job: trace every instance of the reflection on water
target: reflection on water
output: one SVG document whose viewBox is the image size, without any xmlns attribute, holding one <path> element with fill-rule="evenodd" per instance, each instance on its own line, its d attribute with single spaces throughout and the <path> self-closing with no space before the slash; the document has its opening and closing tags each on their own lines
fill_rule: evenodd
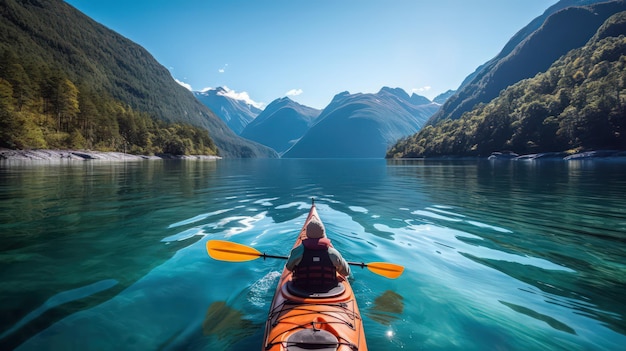
<svg viewBox="0 0 626 351">
<path fill-rule="evenodd" d="M 576 334 L 575 330 L 563 323 L 549 316 L 539 313 L 528 308 L 510 303 L 503 301 L 499 301 L 504 305 L 519 313 L 529 316 L 538 320 L 543 321 L 552 327 L 552 328 L 572 334 Z"/>
<path fill-rule="evenodd" d="M 626 285 L 626 205 L 626 163 L 606 161 L 584 162 L 527 162 L 336 160 L 277 160 L 221 160 L 216 162 L 174 161 L 119 163 L 94 162 L 11 166 L 0 163 L 0 230 L 3 240 L 0 249 L 0 314 L 0 349 L 95 349 L 258 349 L 262 342 L 262 327 L 284 262 L 276 259 L 231 264 L 208 259 L 204 245 L 208 239 L 232 240 L 272 254 L 286 255 L 304 220 L 313 196 L 335 247 L 350 261 L 399 263 L 407 267 L 401 277 L 393 281 L 364 270 L 355 271 L 354 290 L 363 314 L 369 349 L 479 350 L 500 348 L 510 350 L 541 349 L 599 350 L 618 349 L 626 342 L 626 307 L 622 301 Z"/>
<path fill-rule="evenodd" d="M 206 316 L 202 325 L 203 334 L 207 336 L 215 336 L 219 340 L 229 339 L 230 343 L 233 343 L 240 338 L 254 334 L 255 324 L 244 318 L 244 314 L 228 306 L 225 301 L 217 301 L 212 303 L 206 313 Z"/>
<path fill-rule="evenodd" d="M 402 315 L 404 308 L 403 301 L 403 297 L 395 292 L 390 290 L 388 290 L 376 298 L 371 309 L 367 312 L 367 316 L 375 321 L 384 325 L 391 325 L 392 322 L 398 319 Z"/>
<path fill-rule="evenodd" d="M 62 292 L 53 296 L 42 305 L 28 314 L 11 328 L 0 335 L 0 339 L 4 338 L 40 316 L 50 310 L 58 306 L 74 301 L 80 300 L 100 292 L 111 288 L 117 284 L 117 281 L 110 279 L 91 284 L 87 286 L 67 291 Z"/>
</svg>

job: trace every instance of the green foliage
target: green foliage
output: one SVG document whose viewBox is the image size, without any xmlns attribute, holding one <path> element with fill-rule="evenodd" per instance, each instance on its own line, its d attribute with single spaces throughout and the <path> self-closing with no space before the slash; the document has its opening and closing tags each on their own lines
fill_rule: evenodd
<svg viewBox="0 0 626 351">
<path fill-rule="evenodd" d="M 445 119 L 433 126 L 427 126 L 416 134 L 401 140 L 388 151 L 387 158 L 405 158 L 443 156 L 487 156 L 493 152 L 509 150 L 521 154 L 560 151 L 575 149 L 626 149 L 626 38 L 624 34 L 626 19 L 626 13 L 621 13 L 610 18 L 601 29 L 603 35 L 596 35 L 586 46 L 572 51 L 555 62 L 547 71 L 513 85 L 502 91 L 497 98 L 486 104 L 480 104 L 457 120 Z M 610 36 L 606 33 L 619 34 Z"/>
<path fill-rule="evenodd" d="M 31 61 L 27 58 L 18 59 L 9 49 L 0 53 L 0 146 L 4 147 L 24 149 L 36 148 L 87 149 L 128 152 L 138 154 L 150 154 L 167 153 L 176 155 L 195 154 L 217 155 L 217 148 L 205 129 L 185 124 L 164 122 L 151 117 L 147 114 L 139 112 L 103 93 L 97 94 L 92 86 L 85 82 L 76 84 L 59 69 Z"/>
</svg>

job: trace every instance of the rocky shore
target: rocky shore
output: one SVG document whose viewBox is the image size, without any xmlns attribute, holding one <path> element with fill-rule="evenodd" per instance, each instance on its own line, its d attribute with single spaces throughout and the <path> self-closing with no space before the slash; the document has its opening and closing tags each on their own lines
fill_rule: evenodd
<svg viewBox="0 0 626 351">
<path fill-rule="evenodd" d="M 180 159 L 203 160 L 212 160 L 222 158 L 218 156 L 200 155 L 184 155 L 180 156 L 168 155 L 161 155 L 151 156 L 135 155 L 118 152 L 106 152 L 83 150 L 22 150 L 0 149 L 0 160 L 46 161 L 61 160 L 76 160 L 80 161 L 91 160 L 118 161 L 128 161 L 157 159 Z"/>
<path fill-rule="evenodd" d="M 564 152 L 540 153 L 536 154 L 522 155 L 510 152 L 493 152 L 487 159 L 494 160 L 528 160 L 551 159 L 576 160 L 606 158 L 626 158 L 626 151 L 614 150 L 598 150 L 596 151 L 590 151 L 571 154 Z"/>
</svg>

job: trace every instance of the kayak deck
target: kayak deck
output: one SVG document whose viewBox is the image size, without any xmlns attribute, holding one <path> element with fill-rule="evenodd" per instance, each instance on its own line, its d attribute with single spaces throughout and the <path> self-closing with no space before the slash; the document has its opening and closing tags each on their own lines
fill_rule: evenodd
<svg viewBox="0 0 626 351">
<path fill-rule="evenodd" d="M 292 285 L 292 272 L 284 268 L 273 299 L 266 323 L 263 350 L 270 351 L 285 350 L 289 351 L 310 350 L 316 350 L 320 351 L 333 350 L 344 351 L 367 350 L 365 336 L 361 317 L 353 291 L 348 281 L 341 275 L 337 275 L 339 285 L 326 292 L 310 292 L 301 290 Z M 293 247 L 298 246 L 306 236 L 305 228 L 312 218 L 316 218 L 320 221 L 314 203 Z"/>
</svg>

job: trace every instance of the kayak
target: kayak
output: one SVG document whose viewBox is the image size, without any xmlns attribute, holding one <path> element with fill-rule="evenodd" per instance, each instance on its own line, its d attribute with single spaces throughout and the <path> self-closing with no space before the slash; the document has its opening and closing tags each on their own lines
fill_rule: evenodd
<svg viewBox="0 0 626 351">
<path fill-rule="evenodd" d="M 333 276 L 331 272 L 321 267 L 304 265 L 306 275 L 298 274 L 300 284 L 296 284 L 294 274 L 285 268 L 276 289 L 265 326 L 263 351 L 298 351 L 307 350 L 330 351 L 348 351 L 367 350 L 362 320 L 353 291 L 348 280 L 338 273 Z M 209 256 L 216 260 L 232 262 L 244 262 L 261 258 L 284 259 L 288 261 L 289 257 L 263 253 L 253 247 L 238 243 L 221 240 L 210 240 L 205 244 Z M 404 271 L 403 265 L 386 262 L 346 262 L 351 266 L 365 268 L 374 273 L 390 279 L 398 278 Z M 318 226 L 323 226 L 313 202 L 307 217 L 293 247 L 298 247 L 307 237 L 306 228 L 314 219 Z M 316 256 L 308 254 L 309 263 L 327 259 L 320 255 Z M 315 283 L 321 279 L 322 284 Z M 305 250 L 303 257 L 307 255 Z"/>
<path fill-rule="evenodd" d="M 285 268 L 283 271 L 272 301 L 265 327 L 263 351 L 295 351 L 308 350 L 329 351 L 333 350 L 342 351 L 367 350 L 366 340 L 363 327 L 363 322 L 357 304 L 354 293 L 347 279 L 337 273 L 338 285 L 326 291 L 318 292 L 305 291 L 296 287 L 292 281 L 293 273 Z M 315 218 L 321 222 L 314 203 L 313 203 L 303 226 L 297 238 L 293 247 L 299 246 L 306 237 L 306 228 L 309 222 Z"/>
</svg>

